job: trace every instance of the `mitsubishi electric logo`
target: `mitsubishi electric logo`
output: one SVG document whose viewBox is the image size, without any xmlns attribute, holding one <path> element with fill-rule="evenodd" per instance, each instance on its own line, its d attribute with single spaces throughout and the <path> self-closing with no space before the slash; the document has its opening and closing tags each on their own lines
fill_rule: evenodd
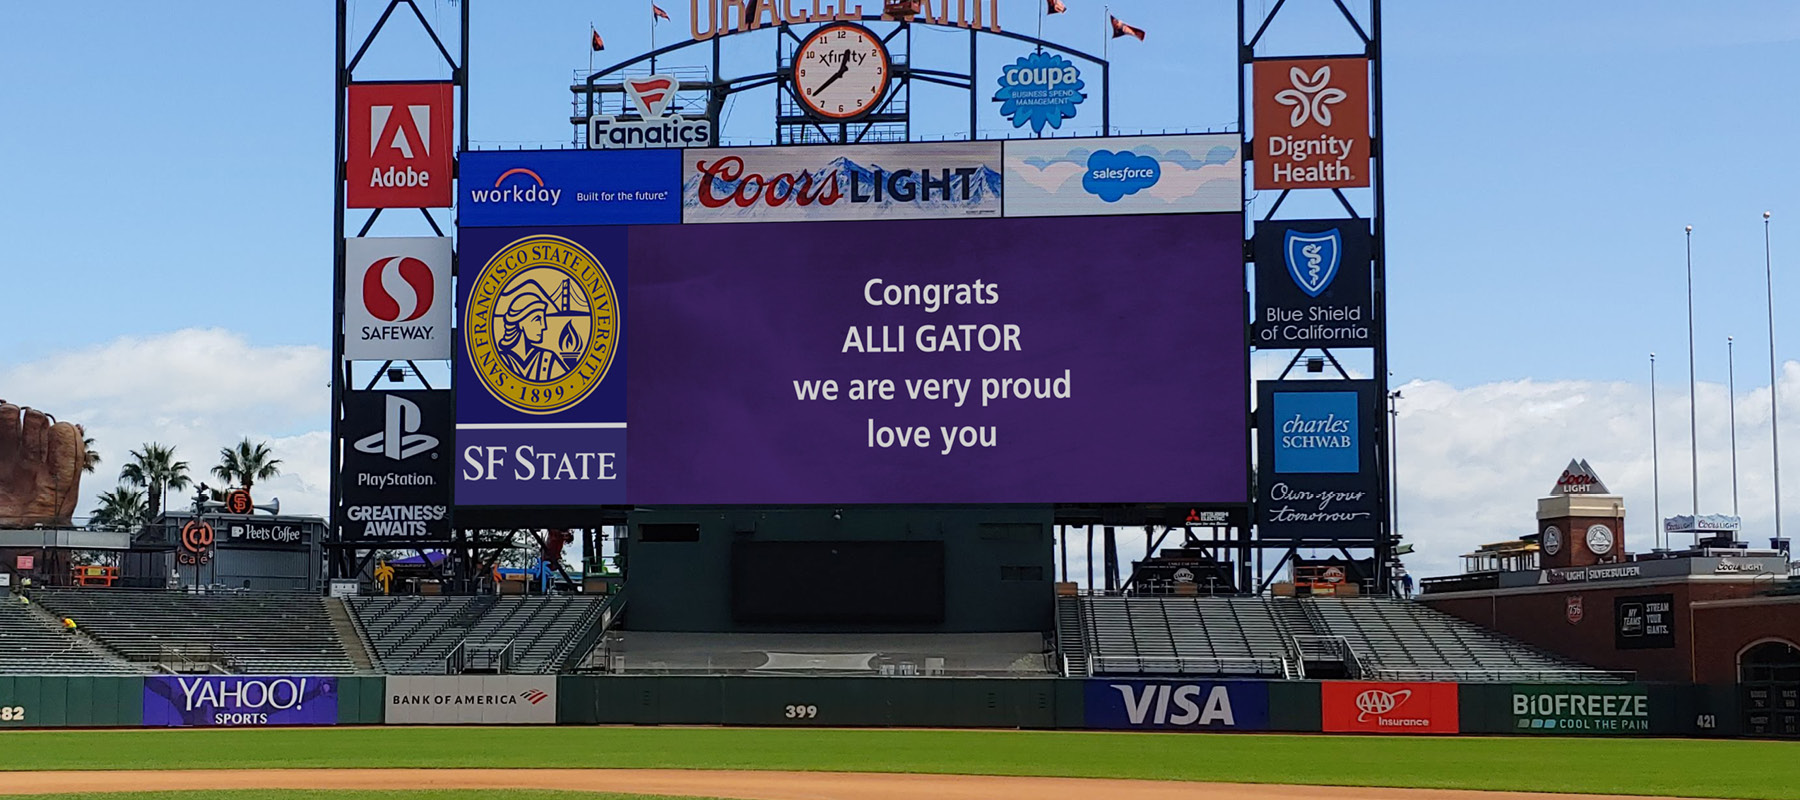
<svg viewBox="0 0 1800 800">
<path fill-rule="evenodd" d="M 668 110 L 680 87 L 679 79 L 669 75 L 653 75 L 645 77 L 624 79 L 623 87 L 636 116 L 596 114 L 589 119 L 590 133 L 588 145 L 590 149 L 622 149 L 704 147 L 711 145 L 714 125 L 710 119 L 704 118 L 689 120 L 678 114 L 667 114 Z"/>
<path fill-rule="evenodd" d="M 1332 126 L 1331 105 L 1344 101 L 1348 96 L 1343 90 L 1329 86 L 1331 75 L 1331 65 L 1322 65 L 1309 77 L 1302 68 L 1290 68 L 1289 77 L 1293 88 L 1283 90 L 1275 94 L 1274 98 L 1280 105 L 1295 106 L 1290 116 L 1290 126 L 1299 128 L 1310 120 L 1324 126 Z"/>
<path fill-rule="evenodd" d="M 1290 229 L 1284 232 L 1284 256 L 1289 273 L 1298 287 L 1310 297 L 1317 297 L 1328 288 L 1337 274 L 1342 258 L 1343 247 L 1340 231 L 1335 228 L 1319 233 L 1303 233 Z"/>
<path fill-rule="evenodd" d="M 386 411 L 384 429 L 356 441 L 354 446 L 360 452 L 383 455 L 389 459 L 400 461 L 437 448 L 440 442 L 437 437 L 419 433 L 422 423 L 422 414 L 418 405 L 399 396 L 390 394 L 386 398 Z"/>
</svg>

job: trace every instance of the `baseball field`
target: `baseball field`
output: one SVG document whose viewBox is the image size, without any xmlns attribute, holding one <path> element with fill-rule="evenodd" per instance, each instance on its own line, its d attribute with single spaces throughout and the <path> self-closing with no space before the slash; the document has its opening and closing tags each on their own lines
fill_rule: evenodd
<svg viewBox="0 0 1800 800">
<path fill-rule="evenodd" d="M 0 731 L 0 795 L 182 798 L 461 797 L 464 789 L 486 796 L 504 786 L 507 798 L 697 796 L 760 798 L 855 798 L 862 800 L 909 797 L 1030 798 L 1060 797 L 1185 798 L 1460 797 L 1471 791 L 1800 800 L 1800 742 L 1572 738 L 1388 737 L 982 731 L 588 727 L 369 728 L 50 731 Z"/>
</svg>

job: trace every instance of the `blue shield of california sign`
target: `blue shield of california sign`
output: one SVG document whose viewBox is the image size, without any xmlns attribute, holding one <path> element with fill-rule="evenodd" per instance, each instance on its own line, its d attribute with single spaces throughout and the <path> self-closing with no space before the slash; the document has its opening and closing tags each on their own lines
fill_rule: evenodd
<svg viewBox="0 0 1800 800">
<path fill-rule="evenodd" d="M 1342 252 L 1342 238 L 1339 230 L 1335 228 L 1314 234 L 1302 233 L 1291 229 L 1284 231 L 1284 246 L 1283 251 L 1287 268 L 1296 285 L 1310 297 L 1318 297 L 1331 283 L 1338 273 Z"/>
<path fill-rule="evenodd" d="M 1257 348 L 1373 347 L 1375 309 L 1372 288 L 1372 231 L 1368 219 L 1326 219 L 1318 220 L 1273 220 L 1256 223 L 1252 245 L 1255 268 L 1253 340 Z"/>
</svg>

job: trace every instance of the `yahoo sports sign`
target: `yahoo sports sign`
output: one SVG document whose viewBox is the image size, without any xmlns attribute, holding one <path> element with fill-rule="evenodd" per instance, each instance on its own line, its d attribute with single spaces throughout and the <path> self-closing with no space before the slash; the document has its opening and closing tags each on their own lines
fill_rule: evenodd
<svg viewBox="0 0 1800 800">
<path fill-rule="evenodd" d="M 188 726 L 266 726 L 333 725 L 338 721 L 337 678 L 327 676 L 153 676 L 145 679 L 143 693 L 143 724 L 149 726 L 183 727 Z"/>
</svg>

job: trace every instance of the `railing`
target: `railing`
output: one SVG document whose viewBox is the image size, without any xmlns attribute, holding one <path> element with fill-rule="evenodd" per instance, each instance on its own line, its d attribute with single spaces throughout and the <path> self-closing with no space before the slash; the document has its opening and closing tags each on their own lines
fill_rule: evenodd
<svg viewBox="0 0 1800 800">
<path fill-rule="evenodd" d="M 467 639 L 457 643 L 443 658 L 443 666 L 444 674 L 453 675 L 462 674 L 468 665 Z"/>
<path fill-rule="evenodd" d="M 464 671 L 471 670 L 501 674 L 511 671 L 513 659 L 515 640 L 509 640 L 497 646 L 490 642 L 479 643 L 464 648 L 467 655 Z"/>
<path fill-rule="evenodd" d="M 232 674 L 242 672 L 241 665 L 237 659 L 216 650 L 209 645 L 160 645 L 158 651 L 158 666 L 176 673 L 210 673 L 216 668 L 228 674 Z"/>
<path fill-rule="evenodd" d="M 1089 654 L 1089 675 L 1110 674 L 1247 675 L 1290 675 L 1290 670 L 1284 659 L 1271 657 L 1156 657 Z"/>
<path fill-rule="evenodd" d="M 1373 680 L 1390 681 L 1479 683 L 1626 683 L 1636 680 L 1636 671 L 1613 671 L 1593 669 L 1489 669 L 1477 668 L 1455 669 L 1403 668 L 1372 667 L 1363 672 L 1362 677 Z"/>
</svg>

